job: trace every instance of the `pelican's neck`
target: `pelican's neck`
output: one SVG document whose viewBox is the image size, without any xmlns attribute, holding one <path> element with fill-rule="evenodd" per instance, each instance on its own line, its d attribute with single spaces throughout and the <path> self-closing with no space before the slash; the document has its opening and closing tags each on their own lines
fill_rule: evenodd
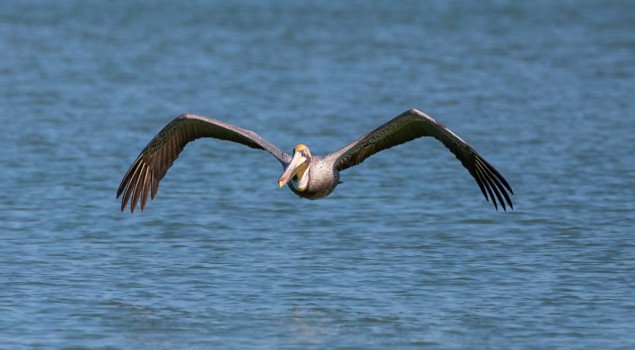
<svg viewBox="0 0 635 350">
<path fill-rule="evenodd" d="M 302 192 L 306 190 L 308 185 L 310 164 L 308 165 L 307 165 L 305 169 L 297 173 L 294 177 L 291 182 L 292 185 L 297 191 Z"/>
</svg>

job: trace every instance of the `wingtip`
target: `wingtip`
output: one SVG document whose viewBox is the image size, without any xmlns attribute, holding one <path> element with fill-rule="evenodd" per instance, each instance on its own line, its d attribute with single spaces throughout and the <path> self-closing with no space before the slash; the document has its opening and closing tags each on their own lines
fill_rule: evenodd
<svg viewBox="0 0 635 350">
<path fill-rule="evenodd" d="M 506 198 L 508 199 L 506 203 L 505 202 L 501 202 L 501 205 L 504 211 L 506 212 L 508 211 L 506 206 L 508 206 L 510 211 L 514 210 L 513 204 L 511 200 L 512 199 Z M 498 212 L 498 209 L 497 210 Z"/>
</svg>

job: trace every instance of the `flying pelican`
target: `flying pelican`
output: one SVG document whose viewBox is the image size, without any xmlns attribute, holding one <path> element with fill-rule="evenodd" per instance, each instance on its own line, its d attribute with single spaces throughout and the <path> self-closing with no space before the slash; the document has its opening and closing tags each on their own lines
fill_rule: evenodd
<svg viewBox="0 0 635 350">
<path fill-rule="evenodd" d="M 152 201 L 157 194 L 159 182 L 187 143 L 199 138 L 206 137 L 236 142 L 257 149 L 266 150 L 280 162 L 284 170 L 278 181 L 279 188 L 287 184 L 293 192 L 301 197 L 314 200 L 328 196 L 340 182 L 340 172 L 361 163 L 367 158 L 383 150 L 426 136 L 434 137 L 446 146 L 472 175 L 487 201 L 491 200 L 497 211 L 499 203 L 506 212 L 506 202 L 513 210 L 513 205 L 508 193 L 514 194 L 512 189 L 503 176 L 460 137 L 437 121 L 417 109 L 410 109 L 381 126 L 340 149 L 325 156 L 313 156 L 307 146 L 300 144 L 295 147 L 291 156 L 252 131 L 210 118 L 191 114 L 182 114 L 164 127 L 141 152 L 123 178 L 117 192 L 117 199 L 123 194 L 121 209 L 123 213 L 130 199 L 130 210 L 134 212 L 138 201 L 143 212 L 150 192 Z"/>
</svg>

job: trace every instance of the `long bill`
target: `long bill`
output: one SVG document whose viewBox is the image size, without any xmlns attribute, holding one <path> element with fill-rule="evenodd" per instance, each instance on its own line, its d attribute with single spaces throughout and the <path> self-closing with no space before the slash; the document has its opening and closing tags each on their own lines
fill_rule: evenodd
<svg viewBox="0 0 635 350">
<path fill-rule="evenodd" d="M 304 156 L 300 152 L 296 152 L 293 157 L 291 161 L 284 171 L 279 179 L 278 183 L 280 188 L 288 183 L 293 177 L 297 175 L 301 178 L 310 163 L 310 159 Z"/>
</svg>

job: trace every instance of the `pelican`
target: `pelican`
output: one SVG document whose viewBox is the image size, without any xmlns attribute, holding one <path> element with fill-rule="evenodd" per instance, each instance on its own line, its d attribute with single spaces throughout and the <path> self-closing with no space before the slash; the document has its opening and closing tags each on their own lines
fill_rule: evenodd
<svg viewBox="0 0 635 350">
<path fill-rule="evenodd" d="M 211 118 L 190 114 L 181 115 L 166 125 L 149 143 L 141 152 L 123 178 L 117 191 L 117 199 L 123 194 L 121 209 L 122 213 L 130 200 L 130 209 L 133 213 L 139 201 L 141 210 L 144 210 L 149 193 L 153 201 L 158 191 L 159 183 L 188 142 L 205 137 L 231 141 L 253 148 L 267 151 L 280 162 L 284 170 L 278 181 L 279 188 L 286 185 L 298 196 L 313 200 L 323 198 L 329 195 L 340 182 L 340 172 L 361 163 L 369 157 L 383 150 L 426 136 L 435 138 L 445 145 L 456 157 L 474 178 L 486 200 L 492 202 L 497 211 L 499 203 L 506 212 L 506 204 L 513 210 L 512 202 L 508 193 L 514 194 L 512 189 L 503 176 L 459 136 L 426 114 L 416 109 L 410 109 L 372 131 L 334 152 L 323 156 L 313 156 L 307 146 L 300 144 L 293 149 L 292 155 L 286 153 L 254 132 Z"/>
</svg>

